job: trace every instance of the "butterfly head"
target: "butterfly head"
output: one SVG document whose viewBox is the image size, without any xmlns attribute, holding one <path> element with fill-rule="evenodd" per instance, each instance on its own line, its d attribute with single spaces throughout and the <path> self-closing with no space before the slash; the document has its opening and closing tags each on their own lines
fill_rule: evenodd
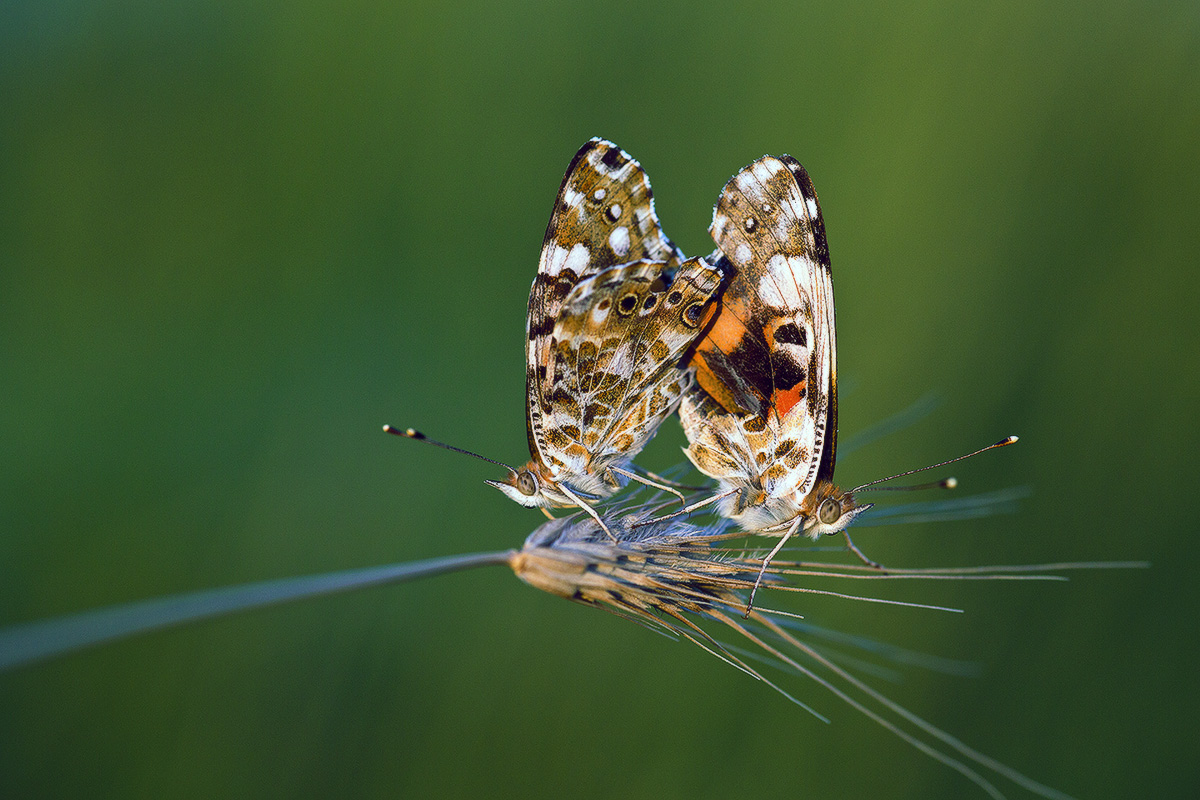
<svg viewBox="0 0 1200 800">
<path fill-rule="evenodd" d="M 871 507 L 872 504 L 861 504 L 856 501 L 852 491 L 843 490 L 830 482 L 824 481 L 817 484 L 805 504 L 808 508 L 805 512 L 804 533 L 815 540 L 819 536 L 840 533 L 861 513 Z"/>
<path fill-rule="evenodd" d="M 549 504 L 543 493 L 546 482 L 541 476 L 535 464 L 531 462 L 517 470 L 512 470 L 504 480 L 496 481 L 488 480 L 486 483 L 497 488 L 514 501 L 523 506 L 529 507 L 544 506 Z"/>
</svg>

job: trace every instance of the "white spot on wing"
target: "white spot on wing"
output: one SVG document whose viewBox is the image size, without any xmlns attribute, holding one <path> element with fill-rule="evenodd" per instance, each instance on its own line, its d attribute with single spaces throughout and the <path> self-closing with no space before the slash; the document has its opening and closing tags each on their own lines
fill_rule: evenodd
<svg viewBox="0 0 1200 800">
<path fill-rule="evenodd" d="M 760 202 L 764 196 L 764 184 L 759 176 L 762 166 L 761 162 L 756 162 L 751 169 L 743 171 L 736 176 L 737 186 L 741 193 L 753 201 Z"/>
<path fill-rule="evenodd" d="M 577 275 L 581 274 L 587 267 L 590 261 L 590 254 L 586 246 L 581 243 L 577 243 L 571 249 L 565 260 L 562 268 L 571 270 Z"/>
<path fill-rule="evenodd" d="M 567 249 L 555 243 L 551 243 L 546 247 L 542 261 L 542 267 L 541 271 L 545 274 L 553 276 L 558 274 L 567 260 L 569 254 Z"/>
<path fill-rule="evenodd" d="M 751 170 L 755 178 L 760 182 L 765 184 L 779 171 L 781 164 L 776 159 L 770 158 L 763 158 L 753 164 Z"/>
<path fill-rule="evenodd" d="M 808 356 L 807 349 L 798 344 L 776 343 L 775 348 L 776 358 L 778 354 L 786 354 L 792 363 L 802 368 L 806 365 Z"/>
<path fill-rule="evenodd" d="M 795 223 L 796 220 L 802 220 L 804 216 L 798 216 L 794 217 L 788 214 L 781 214 L 775 218 L 772 228 L 773 234 L 776 239 L 781 242 L 789 242 L 798 230 Z"/>
<path fill-rule="evenodd" d="M 639 207 L 634 209 L 635 218 L 640 232 L 644 235 L 649 232 L 651 225 L 651 214 L 650 210 L 644 207 Z"/>
<path fill-rule="evenodd" d="M 609 245 L 616 255 L 622 257 L 628 253 L 630 248 L 630 238 L 628 229 L 624 226 L 619 226 L 614 228 L 609 237 Z"/>
<path fill-rule="evenodd" d="M 752 257 L 752 253 L 749 245 L 743 242 L 738 245 L 734 254 L 735 263 L 739 265 L 744 265 L 749 263 Z"/>
<path fill-rule="evenodd" d="M 582 205 L 584 201 L 583 195 L 579 192 L 573 189 L 568 186 L 563 188 L 563 201 L 571 208 L 576 208 Z"/>
<path fill-rule="evenodd" d="M 806 204 L 810 215 L 815 221 L 819 216 L 819 211 L 816 198 L 810 197 L 806 199 Z"/>
<path fill-rule="evenodd" d="M 806 263 L 803 259 L 795 257 L 789 258 L 781 254 L 777 254 L 768 261 L 767 266 L 759 281 L 758 293 L 759 299 L 766 305 L 781 312 L 795 313 L 803 304 L 797 284 L 797 276 L 804 276 L 807 269 Z"/>
</svg>

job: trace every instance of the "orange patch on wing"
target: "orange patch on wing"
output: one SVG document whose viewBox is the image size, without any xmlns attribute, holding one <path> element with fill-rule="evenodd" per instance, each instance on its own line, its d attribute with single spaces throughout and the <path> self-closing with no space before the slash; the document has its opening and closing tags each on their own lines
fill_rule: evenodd
<svg viewBox="0 0 1200 800">
<path fill-rule="evenodd" d="M 745 326 L 735 314 L 729 312 L 737 310 L 731 304 L 727 304 L 698 348 L 699 351 L 716 350 L 727 353 L 732 352 L 740 343 L 747 331 Z"/>
<path fill-rule="evenodd" d="M 724 409 L 730 413 L 745 412 L 723 381 L 716 376 L 706 362 L 706 354 L 732 353 L 738 347 L 747 333 L 747 329 L 737 316 L 729 312 L 739 310 L 741 303 L 726 303 L 726 305 L 703 340 L 697 345 L 695 354 L 688 365 L 696 367 L 696 382 Z M 705 325 L 718 306 L 714 304 L 705 320 Z"/>
<path fill-rule="evenodd" d="M 772 404 L 777 414 L 781 418 L 787 416 L 788 412 L 804 398 L 806 385 L 807 381 L 801 381 L 788 390 L 776 390 L 772 396 Z"/>
</svg>

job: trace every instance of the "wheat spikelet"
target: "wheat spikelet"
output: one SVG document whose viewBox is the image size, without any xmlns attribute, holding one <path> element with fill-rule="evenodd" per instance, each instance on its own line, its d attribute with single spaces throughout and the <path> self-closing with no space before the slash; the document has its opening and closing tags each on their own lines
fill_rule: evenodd
<svg viewBox="0 0 1200 800">
<path fill-rule="evenodd" d="M 1040 797 L 1069 800 L 1069 796 L 1039 783 L 982 754 L 887 698 L 780 623 L 795 614 L 756 607 L 746 617 L 747 599 L 762 566 L 761 550 L 733 548 L 731 540 L 746 537 L 723 520 L 702 526 L 675 518 L 645 524 L 650 509 L 643 507 L 604 518 L 611 537 L 593 520 L 582 516 L 552 520 L 540 526 L 508 560 L 517 577 L 533 587 L 582 604 L 599 607 L 662 632 L 685 638 L 767 685 L 824 721 L 819 715 L 749 664 L 758 659 L 809 679 L 921 751 L 962 774 L 995 799 L 1004 795 L 971 765 L 987 768 Z M 796 576 L 865 577 L 861 565 L 778 561 L 768 567 L 762 585 L 779 590 L 816 593 L 876 602 L 895 602 L 813 589 L 794 583 Z M 953 570 L 904 570 L 895 575 L 872 573 L 874 579 L 930 577 L 940 579 L 955 577 Z M 717 637 L 721 630 L 732 631 L 754 647 L 748 650 L 721 642 Z M 992 572 L 972 570 L 958 577 L 1007 579 L 1013 577 L 1003 567 Z M 928 740 L 940 741 L 941 750 Z M 718 624 L 713 634 L 705 629 Z"/>
</svg>

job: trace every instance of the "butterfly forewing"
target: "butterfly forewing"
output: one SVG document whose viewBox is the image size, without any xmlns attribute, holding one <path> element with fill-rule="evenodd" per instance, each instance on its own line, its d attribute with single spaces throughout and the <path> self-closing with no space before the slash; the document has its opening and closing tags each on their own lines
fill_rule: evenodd
<svg viewBox="0 0 1200 800">
<path fill-rule="evenodd" d="M 615 144 L 595 138 L 582 147 L 572 161 L 564 177 L 545 236 L 536 277 L 531 290 L 527 321 L 527 427 L 533 456 L 544 457 L 542 430 L 544 415 L 551 411 L 554 375 L 546 368 L 550 360 L 551 337 L 562 305 L 579 282 L 609 267 L 641 260 L 663 261 L 671 271 L 683 258 L 673 243 L 664 235 L 655 212 L 650 184 L 639 164 Z"/>
<path fill-rule="evenodd" d="M 770 500 L 787 498 L 789 507 L 812 491 L 819 478 L 831 479 L 836 435 L 836 389 L 833 299 L 829 257 L 820 210 L 811 182 L 800 164 L 790 157 L 762 157 L 730 179 L 718 200 L 710 230 L 721 257 L 719 265 L 732 274 L 718 317 L 694 355 L 697 387 L 689 394 L 681 414 L 691 444 L 688 454 L 703 472 L 746 489 L 735 513 L 744 512 L 750 490 L 761 492 L 760 509 L 747 522 L 758 525 L 783 522 L 794 509 L 770 510 Z"/>
<path fill-rule="evenodd" d="M 693 378 L 681 363 L 712 315 L 722 274 L 700 258 L 684 263 L 679 251 L 663 234 L 654 210 L 649 182 L 638 163 L 613 144 L 597 139 L 586 144 L 574 158 L 560 187 L 531 292 L 527 325 L 527 426 L 532 461 L 504 482 L 491 482 L 521 504 L 555 507 L 582 506 L 599 521 L 590 503 L 613 494 L 632 474 L 627 469 L 667 415 L 675 410 Z"/>
</svg>

